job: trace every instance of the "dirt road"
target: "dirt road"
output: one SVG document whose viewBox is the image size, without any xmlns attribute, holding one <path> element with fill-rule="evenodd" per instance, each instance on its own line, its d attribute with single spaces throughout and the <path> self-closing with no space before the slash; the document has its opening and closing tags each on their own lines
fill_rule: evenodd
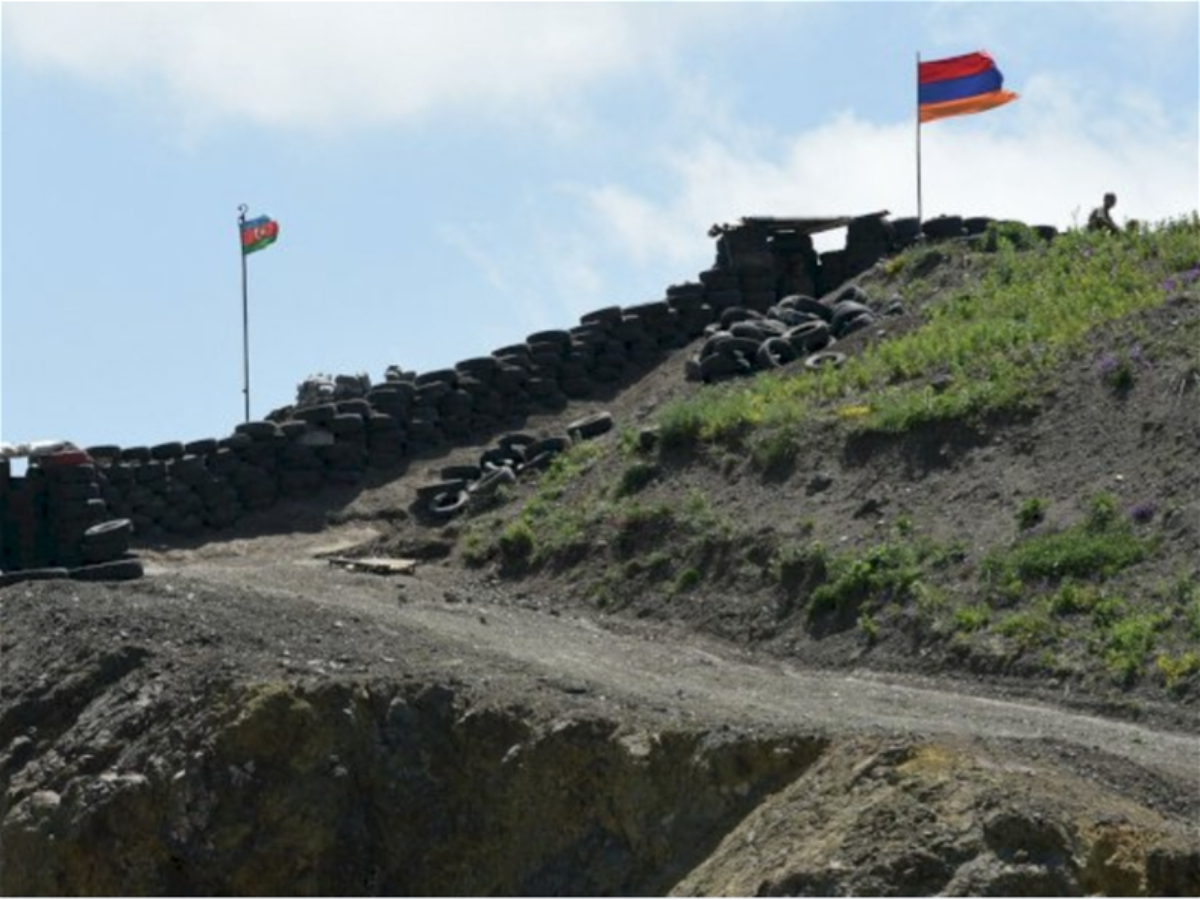
<svg viewBox="0 0 1200 900">
<path fill-rule="evenodd" d="M 1067 758 L 1099 753 L 1124 759 L 1164 775 L 1200 801 L 1200 721 L 1191 733 L 1165 731 L 1078 713 L 1023 699 L 1005 700 L 970 695 L 944 683 L 865 671 L 847 674 L 815 670 L 761 657 L 695 634 L 622 620 L 595 619 L 538 609 L 536 597 L 523 606 L 502 595 L 501 588 L 464 588 L 459 571 L 435 565 L 420 565 L 412 576 L 387 577 L 347 571 L 331 565 L 320 555 L 371 537 L 367 529 L 347 529 L 331 534 L 265 538 L 149 556 L 149 577 L 184 576 L 236 591 L 248 588 L 333 611 L 384 643 L 409 646 L 416 641 L 436 654 L 439 667 L 501 679 L 504 674 L 556 687 L 594 705 L 650 712 L 695 724 L 710 722 L 835 733 L 950 735 L 1043 742 L 1068 747 Z M 364 653 L 385 654 L 371 640 L 363 640 Z"/>
</svg>

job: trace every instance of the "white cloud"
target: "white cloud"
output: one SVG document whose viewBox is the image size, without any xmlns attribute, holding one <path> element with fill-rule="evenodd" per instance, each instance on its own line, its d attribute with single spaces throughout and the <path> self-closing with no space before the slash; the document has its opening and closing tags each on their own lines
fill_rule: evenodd
<svg viewBox="0 0 1200 900">
<path fill-rule="evenodd" d="M 1031 78 L 1014 104 L 979 116 L 924 125 L 922 137 L 923 209 L 926 218 L 941 214 L 986 215 L 1068 228 L 1110 189 L 1118 193 L 1122 215 L 1152 221 L 1195 210 L 1200 191 L 1195 130 L 1171 130 L 1168 118 L 1154 99 L 1135 92 L 1112 101 L 1105 116 L 1076 88 L 1060 80 Z M 697 238 L 714 222 L 732 222 L 742 215 L 856 215 L 888 208 L 894 218 L 916 213 L 916 138 L 914 122 L 875 124 L 844 113 L 819 127 L 776 144 L 749 148 L 711 135 L 671 155 L 662 181 L 678 183 L 665 199 L 656 199 L 615 183 L 600 184 L 582 192 L 604 229 L 602 235 L 636 260 L 696 261 Z M 842 233 L 817 237 L 818 250 L 841 246 Z"/>
<path fill-rule="evenodd" d="M 108 87 L 154 84 L 164 90 L 164 101 L 188 113 L 192 125 L 230 118 L 271 125 L 324 127 L 387 122 L 445 110 L 500 114 L 547 107 L 595 79 L 658 60 L 695 31 L 714 27 L 720 15 L 687 16 L 660 28 L 664 10 L 623 4 L 247 3 L 194 4 L 104 3 L 10 4 L 4 11 L 5 54 L 31 67 L 66 73 Z"/>
</svg>

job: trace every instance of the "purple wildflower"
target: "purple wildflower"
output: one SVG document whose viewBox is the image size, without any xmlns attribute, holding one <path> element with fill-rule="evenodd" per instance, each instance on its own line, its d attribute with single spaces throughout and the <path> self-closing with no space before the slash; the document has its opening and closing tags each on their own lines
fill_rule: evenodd
<svg viewBox="0 0 1200 900">
<path fill-rule="evenodd" d="M 1107 352 L 1101 359 L 1098 365 L 1099 372 L 1103 376 L 1111 375 L 1116 369 L 1118 365 L 1116 358 L 1111 354 Z"/>
<path fill-rule="evenodd" d="M 1152 502 L 1146 501 L 1134 505 L 1129 511 L 1129 516 L 1135 523 L 1142 524 L 1146 524 L 1152 520 L 1156 511 L 1156 507 Z"/>
<path fill-rule="evenodd" d="M 1162 290 L 1169 293 L 1175 291 L 1176 287 L 1176 283 L 1174 279 L 1168 278 L 1162 282 L 1161 287 Z"/>
</svg>

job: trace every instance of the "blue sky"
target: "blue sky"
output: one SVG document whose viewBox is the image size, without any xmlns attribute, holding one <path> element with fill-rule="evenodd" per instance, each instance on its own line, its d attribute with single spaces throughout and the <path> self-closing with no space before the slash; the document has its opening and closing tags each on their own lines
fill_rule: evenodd
<svg viewBox="0 0 1200 900">
<path fill-rule="evenodd" d="M 707 227 L 746 215 L 839 215 L 890 209 L 895 216 L 915 214 L 915 61 L 988 49 L 1020 100 L 989 113 L 932 123 L 923 128 L 924 212 L 1013 217 L 1067 228 L 1109 191 L 1119 193 L 1118 218 L 1160 219 L 1194 211 L 1200 194 L 1198 3 L 301 3 L 8 3 L 2 7 L 0 440 L 64 439 L 126 446 L 227 435 L 243 416 L 240 260 L 236 227 L 238 203 L 281 222 L 279 243 L 249 258 L 253 415 L 292 402 L 297 383 L 312 373 L 366 373 L 378 381 L 389 364 L 426 371 L 521 340 L 536 329 L 569 327 L 590 309 L 658 300 L 668 284 L 692 278 L 714 258 Z"/>
</svg>

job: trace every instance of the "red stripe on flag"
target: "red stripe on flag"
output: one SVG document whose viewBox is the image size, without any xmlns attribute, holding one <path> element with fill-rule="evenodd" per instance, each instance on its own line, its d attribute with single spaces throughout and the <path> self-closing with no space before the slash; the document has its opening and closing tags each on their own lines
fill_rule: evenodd
<svg viewBox="0 0 1200 900">
<path fill-rule="evenodd" d="M 995 66 L 993 60 L 986 52 L 981 51 L 954 57 L 918 63 L 918 83 L 924 84 L 980 74 Z"/>
</svg>

